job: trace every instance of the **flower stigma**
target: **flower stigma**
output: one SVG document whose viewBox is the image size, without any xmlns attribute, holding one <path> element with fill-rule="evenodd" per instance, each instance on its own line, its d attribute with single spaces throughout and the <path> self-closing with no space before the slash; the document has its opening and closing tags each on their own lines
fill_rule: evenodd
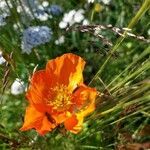
<svg viewBox="0 0 150 150">
<path fill-rule="evenodd" d="M 71 94 L 68 89 L 68 87 L 62 84 L 60 85 L 58 85 L 53 88 L 51 88 L 51 92 L 54 94 L 54 98 L 53 99 L 49 99 L 48 101 L 48 105 L 52 106 L 54 110 L 57 110 L 59 112 L 67 110 L 66 111 L 70 108 L 70 107 L 72 103 L 71 100 Z"/>
</svg>

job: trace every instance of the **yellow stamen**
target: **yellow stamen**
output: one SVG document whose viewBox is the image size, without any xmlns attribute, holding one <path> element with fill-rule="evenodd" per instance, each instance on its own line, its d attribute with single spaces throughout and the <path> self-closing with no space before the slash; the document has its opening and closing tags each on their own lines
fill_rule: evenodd
<svg viewBox="0 0 150 150">
<path fill-rule="evenodd" d="M 55 93 L 54 94 L 54 98 L 49 100 L 48 99 L 48 104 L 52 106 L 53 108 L 54 109 L 58 111 L 63 111 L 69 109 L 70 105 L 72 104 L 71 101 L 71 95 L 69 91 L 68 90 L 67 86 L 63 85 L 57 85 L 57 86 L 51 89 L 51 92 Z"/>
</svg>

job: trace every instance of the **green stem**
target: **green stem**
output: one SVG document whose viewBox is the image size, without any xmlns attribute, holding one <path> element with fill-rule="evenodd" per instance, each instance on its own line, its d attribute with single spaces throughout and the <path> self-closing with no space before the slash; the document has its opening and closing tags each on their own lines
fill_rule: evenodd
<svg viewBox="0 0 150 150">
<path fill-rule="evenodd" d="M 137 104 L 140 104 L 144 102 L 142 101 L 146 102 L 150 102 L 149 101 L 150 96 L 145 96 L 147 97 L 143 96 L 145 97 L 141 97 L 134 100 L 129 101 L 131 102 L 124 103 L 120 103 L 112 108 L 108 110 L 102 112 L 96 115 L 96 117 L 103 116 L 112 112 L 118 109 L 127 107 L 131 105 L 139 103 Z"/>
<path fill-rule="evenodd" d="M 146 61 L 143 66 L 142 66 L 137 70 L 135 72 L 128 76 L 122 81 L 117 84 L 117 85 L 110 89 L 110 92 L 115 91 L 113 90 L 117 89 L 122 86 L 128 81 L 133 78 L 134 78 L 140 74 L 140 73 L 149 69 L 150 67 L 150 62 L 148 62 Z"/>
<path fill-rule="evenodd" d="M 124 70 L 116 77 L 105 87 L 107 88 L 111 87 L 109 86 L 113 84 L 111 83 L 113 83 L 122 75 L 133 66 L 140 60 L 147 55 L 150 54 L 150 45 L 147 49 L 146 47 L 146 51 L 145 49 L 142 54 L 136 59 L 135 58 L 135 62 L 134 60 L 129 66 L 126 66 L 128 67 L 124 69 L 126 70 Z"/>
<path fill-rule="evenodd" d="M 130 27 L 130 29 L 134 27 L 132 26 L 135 26 L 140 19 L 146 12 L 150 7 L 150 0 L 145 0 L 139 11 L 138 11 L 136 15 L 131 21 L 128 26 L 129 29 Z"/>
<path fill-rule="evenodd" d="M 108 62 L 112 55 L 118 48 L 125 38 L 127 36 L 126 31 L 125 31 L 122 37 L 119 38 L 114 46 L 110 52 L 110 53 L 105 61 L 98 71 L 92 79 L 89 84 L 90 86 L 96 78 L 101 74 L 104 68 Z M 131 21 L 127 27 L 128 28 L 132 29 L 137 23 L 145 13 L 150 7 L 150 0 L 145 0 L 141 7 L 134 17 L 133 17 Z"/>
</svg>

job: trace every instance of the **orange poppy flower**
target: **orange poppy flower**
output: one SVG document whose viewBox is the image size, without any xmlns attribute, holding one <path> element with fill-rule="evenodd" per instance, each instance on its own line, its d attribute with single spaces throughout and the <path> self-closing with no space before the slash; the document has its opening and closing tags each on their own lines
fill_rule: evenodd
<svg viewBox="0 0 150 150">
<path fill-rule="evenodd" d="M 68 53 L 49 61 L 48 62 L 45 70 L 38 71 L 33 74 L 29 88 L 26 94 L 26 96 L 29 102 L 29 106 L 26 108 L 26 112 L 23 126 L 20 130 L 24 131 L 30 129 L 34 128 L 39 134 L 43 135 L 50 131 L 59 125 L 63 123 L 66 129 L 74 133 L 78 133 L 82 128 L 84 117 L 95 110 L 95 101 L 97 93 L 96 89 L 88 87 L 89 86 L 84 85 L 83 81 L 83 77 L 82 73 L 85 65 L 85 61 L 80 57 L 74 54 Z"/>
</svg>

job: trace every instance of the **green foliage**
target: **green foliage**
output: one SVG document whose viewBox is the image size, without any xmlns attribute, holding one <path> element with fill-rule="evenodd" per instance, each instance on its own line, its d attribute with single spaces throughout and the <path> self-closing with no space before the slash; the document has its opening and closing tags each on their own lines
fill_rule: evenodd
<svg viewBox="0 0 150 150">
<path fill-rule="evenodd" d="M 147 40 L 149 37 L 148 33 L 149 25 L 149 12 L 150 0 L 136 0 L 116 1 L 112 0 L 109 5 L 100 4 L 103 9 L 99 12 L 95 12 L 94 9 L 96 3 L 90 4 L 83 0 L 78 1 L 72 0 L 69 1 L 63 0 L 59 2 L 55 0 L 48 2 L 51 4 L 58 4 L 63 7 L 64 13 L 74 9 L 84 8 L 86 18 L 90 21 L 90 25 L 106 25 L 110 24 L 121 29 L 125 27 L 132 29 L 132 33 L 137 36 L 131 37 L 127 35 L 128 30 L 123 30 L 123 36 L 118 37 L 114 31 L 108 29 L 104 30 L 100 30 L 98 34 L 102 35 L 112 43 L 112 46 L 108 45 L 101 39 L 94 35 L 94 31 L 84 32 L 77 28 L 79 24 L 74 25 L 68 30 L 61 30 L 58 25 L 64 15 L 58 16 L 43 22 L 36 19 L 29 21 L 27 14 L 23 14 L 27 22 L 23 22 L 21 14 L 17 12 L 16 6 L 21 0 L 12 1 L 13 7 L 10 8 L 10 16 L 6 19 L 7 25 L 0 27 L 0 49 L 3 53 L 3 57 L 7 60 L 8 64 L 4 64 L 0 66 L 0 84 L 1 90 L 0 99 L 1 103 L 0 120 L 0 149 L 17 149 L 22 150 L 39 149 L 50 150 L 48 149 L 65 150 L 74 150 L 79 149 L 83 150 L 98 149 L 104 150 L 119 149 L 121 147 L 130 148 L 129 145 L 136 147 L 139 143 L 142 148 L 149 148 L 144 145 L 150 140 L 150 133 L 146 132 L 150 125 L 150 82 L 149 77 L 150 61 L 149 63 L 150 50 L 149 43 L 138 39 L 138 36 L 144 36 Z M 76 135 L 66 132 L 63 127 L 57 128 L 45 136 L 40 136 L 33 130 L 25 132 L 18 131 L 22 124 L 26 105 L 25 93 L 15 96 L 11 94 L 10 89 L 13 82 L 16 78 L 21 78 L 27 86 L 29 77 L 37 65 L 37 70 L 45 67 L 47 60 L 54 58 L 68 52 L 74 53 L 83 57 L 87 62 L 84 73 L 85 82 L 91 86 L 96 87 L 100 93 L 96 101 L 96 111 L 85 119 L 83 131 Z M 22 31 L 28 27 L 35 25 L 46 25 L 52 29 L 53 33 L 52 40 L 48 43 L 33 48 L 31 54 L 22 54 L 21 47 Z M 65 43 L 56 46 L 54 41 L 61 35 L 65 35 Z M 20 23 L 17 32 L 12 25 L 18 23 Z"/>
</svg>

